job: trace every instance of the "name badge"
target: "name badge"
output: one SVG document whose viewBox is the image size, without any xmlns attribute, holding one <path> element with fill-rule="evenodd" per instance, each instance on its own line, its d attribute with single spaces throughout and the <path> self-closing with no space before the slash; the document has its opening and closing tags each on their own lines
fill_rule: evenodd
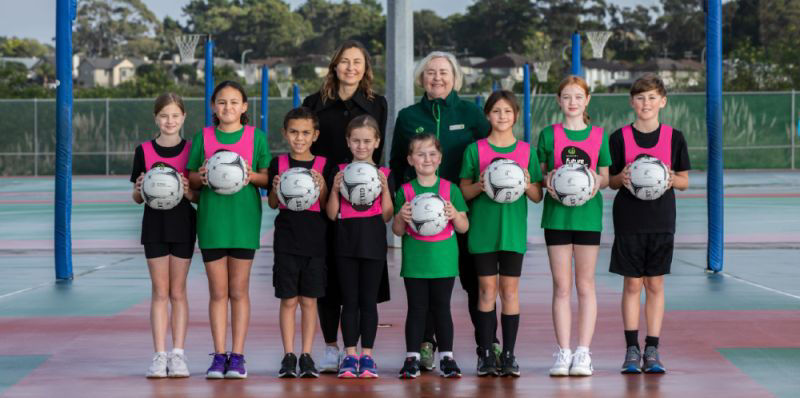
<svg viewBox="0 0 800 398">
<path fill-rule="evenodd" d="M 461 130 L 462 130 L 466 127 L 465 126 L 464 124 L 456 124 L 454 125 L 450 125 L 449 128 L 450 131 Z"/>
</svg>

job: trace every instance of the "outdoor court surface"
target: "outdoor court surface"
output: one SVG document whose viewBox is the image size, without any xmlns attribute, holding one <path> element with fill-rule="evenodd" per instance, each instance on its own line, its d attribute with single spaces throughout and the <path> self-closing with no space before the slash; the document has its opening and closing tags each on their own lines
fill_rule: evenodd
<svg viewBox="0 0 800 398">
<path fill-rule="evenodd" d="M 265 211 L 261 249 L 256 256 L 251 283 L 252 317 L 246 349 L 249 380 L 204 380 L 212 349 L 207 314 L 207 284 L 199 252 L 195 255 L 189 278 L 190 323 L 186 350 L 193 376 L 183 380 L 147 380 L 143 376 L 153 354 L 149 324 L 149 275 L 138 239 L 142 208 L 130 202 L 130 184 L 125 177 L 74 178 L 72 226 L 75 280 L 55 284 L 52 258 L 53 178 L 0 178 L 0 397 L 393 397 L 645 397 L 800 397 L 800 172 L 747 171 L 726 173 L 725 223 L 726 243 L 724 274 L 704 274 L 706 223 L 704 173 L 691 173 L 691 190 L 679 194 L 676 245 L 672 273 L 666 280 L 667 308 L 660 348 L 667 375 L 622 375 L 617 372 L 625 353 L 619 308 L 622 278 L 608 273 L 609 247 L 613 234 L 610 216 L 611 192 L 606 192 L 606 227 L 597 267 L 598 321 L 592 348 L 595 375 L 588 378 L 548 378 L 555 342 L 550 315 L 551 280 L 539 222 L 541 205 L 531 205 L 529 243 L 521 284 L 521 324 L 516 351 L 523 375 L 520 379 L 476 378 L 473 330 L 466 311 L 466 295 L 457 284 L 451 302 L 456 326 L 455 354 L 465 377 L 446 380 L 429 373 L 414 381 L 395 378 L 404 358 L 405 294 L 399 274 L 400 250 L 390 249 L 389 258 L 393 300 L 379 306 L 380 322 L 375 355 L 382 377 L 377 380 L 339 380 L 328 374 L 319 379 L 280 380 L 275 377 L 282 354 L 277 321 L 278 305 L 271 283 L 273 211 Z M 318 361 L 323 349 L 321 333 L 317 334 L 314 352 Z"/>
</svg>

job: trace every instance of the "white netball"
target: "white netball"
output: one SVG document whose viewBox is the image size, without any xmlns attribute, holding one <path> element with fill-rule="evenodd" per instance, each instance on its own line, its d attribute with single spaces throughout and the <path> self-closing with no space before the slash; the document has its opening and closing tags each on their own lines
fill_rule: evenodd
<svg viewBox="0 0 800 398">
<path fill-rule="evenodd" d="M 354 162 L 349 164 L 344 168 L 342 181 L 340 185 L 340 192 L 343 198 L 352 204 L 357 206 L 370 205 L 376 200 L 381 193 L 382 187 L 379 175 L 380 171 L 377 167 L 367 162 Z"/>
<path fill-rule="evenodd" d="M 172 209 L 179 204 L 183 197 L 184 193 L 184 187 L 181 174 L 175 169 L 169 166 L 164 165 L 160 165 L 150 169 L 144 176 L 141 189 L 142 196 L 146 204 L 153 209 L 166 210 Z"/>
<path fill-rule="evenodd" d="M 636 197 L 642 200 L 654 200 L 659 198 L 666 192 L 669 181 L 670 171 L 668 167 L 659 159 L 655 157 L 647 155 L 641 155 L 629 167 L 631 183 L 629 189 Z"/>
<path fill-rule="evenodd" d="M 206 162 L 208 186 L 215 192 L 222 195 L 232 195 L 239 191 L 244 187 L 247 174 L 247 166 L 245 160 L 237 153 L 230 151 L 223 150 L 216 153 Z"/>
<path fill-rule="evenodd" d="M 595 177 L 585 165 L 577 163 L 567 163 L 558 168 L 554 173 L 551 181 L 551 185 L 555 194 L 554 198 L 563 204 L 571 207 L 580 206 L 586 203 L 591 198 L 595 184 Z"/>
<path fill-rule="evenodd" d="M 446 228 L 448 221 L 445 214 L 445 201 L 442 197 L 435 193 L 423 193 L 414 197 L 411 202 L 411 229 L 421 236 L 432 236 L 440 233 Z"/>
<path fill-rule="evenodd" d="M 279 202 L 291 210 L 296 211 L 303 211 L 308 209 L 318 200 L 320 193 L 319 187 L 316 184 L 310 170 L 302 167 L 293 167 L 280 174 L 280 180 L 277 195 Z"/>
<path fill-rule="evenodd" d="M 524 172 L 521 166 L 516 162 L 510 159 L 499 158 L 492 161 L 487 167 L 484 172 L 484 192 L 494 201 L 500 203 L 510 203 L 516 201 L 523 195 L 526 185 L 526 181 Z"/>
</svg>

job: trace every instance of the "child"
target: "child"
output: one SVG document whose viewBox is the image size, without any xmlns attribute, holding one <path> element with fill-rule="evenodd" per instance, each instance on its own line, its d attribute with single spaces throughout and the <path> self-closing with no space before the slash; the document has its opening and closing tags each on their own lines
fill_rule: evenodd
<svg viewBox="0 0 800 398">
<path fill-rule="evenodd" d="M 370 206 L 355 206 L 340 198 L 339 191 L 343 178 L 343 170 L 347 165 L 341 163 L 331 185 L 332 193 L 329 197 L 326 209 L 328 217 L 335 222 L 335 248 L 338 276 L 343 305 L 341 325 L 346 354 L 337 372 L 340 378 L 378 378 L 377 367 L 372 357 L 372 350 L 377 331 L 378 320 L 377 305 L 379 289 L 386 262 L 387 245 L 385 224 L 393 216 L 392 187 L 388 182 L 389 170 L 381 166 L 379 174 L 382 189 L 381 194 Z M 380 147 L 380 130 L 375 119 L 368 115 L 361 115 L 350 121 L 344 134 L 354 161 L 373 163 L 373 152 Z M 359 335 L 361 339 L 361 357 L 356 352 Z"/>
<path fill-rule="evenodd" d="M 189 161 L 190 179 L 193 188 L 201 189 L 198 211 L 198 238 L 208 279 L 210 292 L 209 313 L 214 348 L 213 361 L 206 374 L 208 379 L 233 378 L 247 378 L 243 353 L 250 315 L 249 282 L 251 268 L 256 249 L 260 248 L 261 202 L 257 187 L 268 186 L 267 166 L 271 158 L 264 133 L 247 124 L 247 96 L 241 85 L 232 81 L 224 81 L 215 87 L 212 97 L 213 122 L 215 127 L 207 127 L 195 138 Z M 208 187 L 206 161 L 218 150 L 234 151 L 244 158 L 248 166 L 248 172 L 244 188 L 232 195 L 219 195 Z M 230 355 L 226 354 L 226 334 L 229 302 L 231 309 L 232 349 Z"/>
<path fill-rule="evenodd" d="M 290 148 L 290 154 L 282 155 L 272 160 L 268 172 L 273 179 L 269 195 L 269 206 L 274 209 L 279 207 L 277 193 L 281 173 L 292 167 L 309 168 L 320 190 L 319 200 L 306 211 L 291 211 L 282 206 L 275 220 L 273 284 L 275 288 L 275 296 L 280 299 L 280 330 L 285 353 L 278 376 L 282 378 L 297 377 L 318 377 L 319 373 L 310 354 L 316 329 L 317 311 L 317 298 L 324 296 L 326 279 L 326 221 L 322 212 L 327 199 L 327 186 L 322 176 L 332 174 L 331 166 L 324 157 L 313 155 L 310 151 L 311 144 L 319 137 L 318 117 L 308 108 L 301 107 L 289 110 L 284 119 L 282 133 Z M 301 310 L 302 351 L 299 360 L 299 373 L 297 372 L 298 360 L 294 353 L 295 314 L 299 302 Z"/>
<path fill-rule="evenodd" d="M 612 160 L 610 187 L 619 190 L 613 203 L 613 217 L 615 234 L 610 263 L 610 272 L 624 276 L 624 288 L 622 298 L 622 311 L 627 349 L 621 373 L 665 373 L 666 369 L 660 361 L 658 350 L 659 339 L 664 312 L 664 275 L 670 272 L 674 242 L 676 211 L 674 190 L 668 189 L 659 199 L 647 201 L 638 199 L 629 191 L 630 185 L 629 165 L 642 153 L 657 157 L 671 169 L 669 186 L 683 191 L 689 187 L 688 171 L 690 167 L 687 144 L 681 132 L 659 122 L 659 111 L 667 105 L 667 94 L 663 83 L 658 76 L 650 74 L 635 80 L 630 92 L 630 103 L 636 114 L 635 122 L 616 131 L 610 136 L 610 147 Z M 638 332 L 641 290 L 644 284 L 646 295 L 645 313 L 647 328 L 643 361 L 638 342 Z"/>
<path fill-rule="evenodd" d="M 545 237 L 553 281 L 553 295 L 552 310 L 554 327 L 558 346 L 555 365 L 549 370 L 550 376 L 590 376 L 593 372 L 589 348 L 594 331 L 597 309 L 594 278 L 596 261 L 599 249 L 603 206 L 602 195 L 596 195 L 597 191 L 607 186 L 610 158 L 607 138 L 601 127 L 589 125 L 590 121 L 586 110 L 590 100 L 589 87 L 581 77 L 569 76 L 560 83 L 556 99 L 564 115 L 564 123 L 547 127 L 539 134 L 538 153 L 542 169 L 547 172 L 545 183 L 550 194 L 545 199 L 541 223 Z M 596 180 L 592 198 L 582 206 L 569 207 L 554 199 L 555 195 L 550 185 L 554 170 L 566 163 L 582 163 L 590 169 Z M 578 294 L 578 346 L 573 356 L 570 346 L 572 265 L 574 257 L 575 267 L 575 284 Z"/>
<path fill-rule="evenodd" d="M 429 309 L 433 313 L 435 321 L 435 333 L 438 341 L 440 357 L 440 372 L 443 377 L 461 377 L 461 372 L 453 358 L 453 324 L 450 309 L 450 301 L 455 278 L 458 274 L 458 248 L 454 232 L 465 233 L 469 227 L 466 205 L 459 189 L 451 183 L 437 176 L 437 171 L 442 159 L 441 145 L 434 134 L 422 133 L 410 137 L 408 162 L 416 171 L 416 178 L 402 186 L 396 194 L 395 215 L 392 229 L 394 234 L 403 237 L 401 275 L 404 279 L 408 304 L 408 310 L 405 327 L 407 357 L 400 372 L 400 378 L 416 378 L 420 373 L 420 355 L 419 351 L 425 331 L 426 319 Z M 445 215 L 450 222 L 442 232 L 434 236 L 420 236 L 410 228 L 411 216 L 411 202 L 415 195 L 428 192 L 437 193 L 446 200 Z"/>
<path fill-rule="evenodd" d="M 513 203 L 503 204 L 495 202 L 484 193 L 484 171 L 495 158 L 513 159 L 523 168 L 526 178 L 525 196 L 538 203 L 542 198 L 540 165 L 536 154 L 527 143 L 516 140 L 512 129 L 519 114 L 520 109 L 514 94 L 504 90 L 495 92 L 487 99 L 484 111 L 491 126 L 490 136 L 469 145 L 464 154 L 461 172 L 461 187 L 465 200 L 470 201 L 470 223 L 472 227 L 468 235 L 469 252 L 473 255 L 478 277 L 480 297 L 478 305 L 478 328 L 479 344 L 478 375 L 521 376 L 514 355 L 514 348 L 519 326 L 519 298 L 518 291 L 523 259 L 527 244 L 527 201 L 522 197 Z M 498 273 L 502 307 L 501 320 L 503 339 L 502 363 L 495 363 L 495 355 L 490 352 L 495 333 L 497 318 L 495 307 L 498 293 Z"/>
<path fill-rule="evenodd" d="M 184 197 L 177 206 L 169 210 L 158 210 L 145 206 L 142 222 L 141 242 L 144 248 L 152 283 L 151 324 L 155 353 L 152 363 L 146 374 L 147 378 L 186 377 L 190 375 L 184 352 L 184 345 L 188 320 L 188 302 L 186 296 L 186 278 L 194 250 L 196 227 L 196 211 L 189 201 L 196 201 L 196 195 L 189 187 L 187 165 L 191 143 L 181 138 L 180 133 L 186 115 L 183 100 L 174 93 L 164 93 L 156 99 L 154 109 L 155 122 L 159 130 L 158 136 L 139 145 L 135 151 L 131 181 L 135 183 L 132 196 L 137 205 L 144 202 L 141 192 L 144 173 L 159 163 L 167 164 L 181 173 L 184 185 Z M 166 333 L 170 324 L 172 328 L 173 351 L 167 355 L 165 348 Z M 172 308 L 171 315 L 168 309 L 170 303 Z"/>
</svg>

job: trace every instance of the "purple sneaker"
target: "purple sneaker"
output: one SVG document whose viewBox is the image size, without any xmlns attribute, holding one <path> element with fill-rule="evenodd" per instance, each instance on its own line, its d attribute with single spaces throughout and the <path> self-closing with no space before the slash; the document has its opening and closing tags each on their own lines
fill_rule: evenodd
<svg viewBox="0 0 800 398">
<path fill-rule="evenodd" d="M 208 368 L 206 376 L 207 379 L 223 379 L 226 371 L 226 366 L 228 361 L 228 357 L 226 353 L 215 353 L 213 354 L 209 354 L 213 356 L 211 367 Z"/>
<path fill-rule="evenodd" d="M 359 360 L 358 356 L 352 355 L 346 355 L 340 364 L 339 369 L 338 378 L 358 378 L 358 370 Z"/>
<path fill-rule="evenodd" d="M 359 378 L 377 378 L 379 377 L 376 364 L 372 357 L 368 355 L 362 355 L 359 361 Z"/>
<path fill-rule="evenodd" d="M 243 354 L 231 353 L 229 356 L 227 370 L 225 373 L 225 379 L 243 379 L 247 378 L 247 372 L 244 365 L 246 361 L 245 360 Z"/>
</svg>

